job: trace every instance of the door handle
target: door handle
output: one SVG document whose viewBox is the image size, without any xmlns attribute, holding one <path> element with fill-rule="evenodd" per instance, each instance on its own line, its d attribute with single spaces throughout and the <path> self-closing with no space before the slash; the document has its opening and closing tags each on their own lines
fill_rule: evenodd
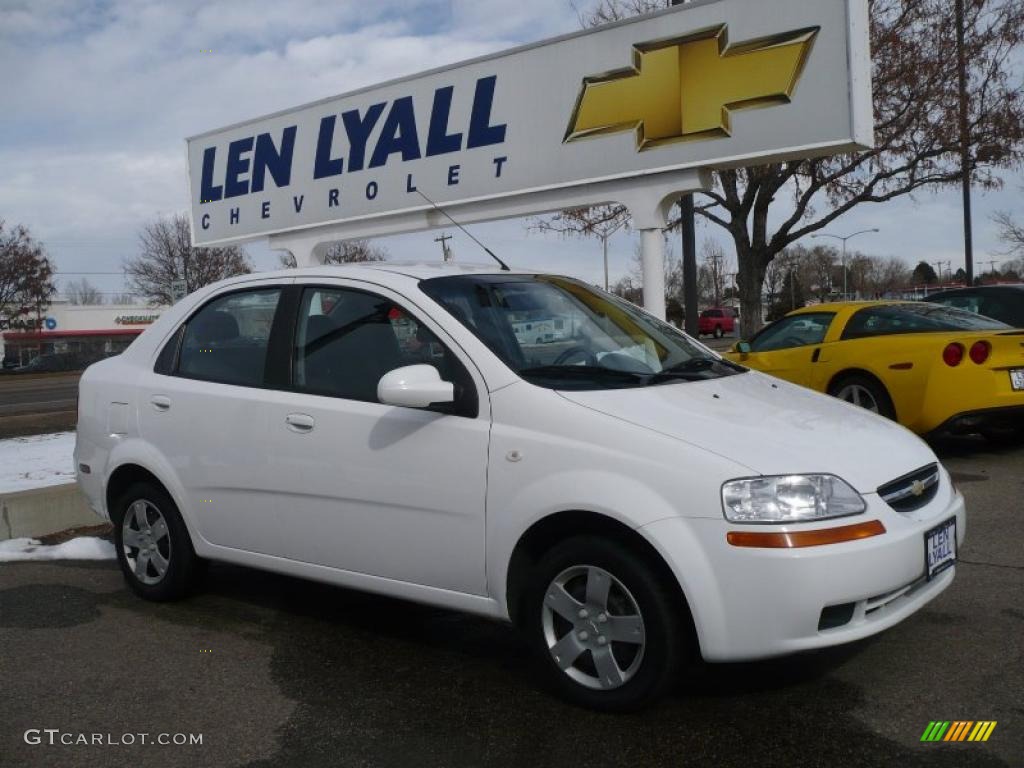
<svg viewBox="0 0 1024 768">
<path fill-rule="evenodd" d="M 817 363 L 820 359 L 821 349 L 817 347 L 814 351 L 811 358 L 811 363 Z"/>
<path fill-rule="evenodd" d="M 315 425 L 315 421 L 310 415 L 298 413 L 293 413 L 286 416 L 286 423 L 289 429 L 298 433 L 306 433 L 312 431 Z"/>
<path fill-rule="evenodd" d="M 161 395 L 155 395 L 151 397 L 151 403 L 157 411 L 166 411 L 170 409 L 171 405 L 171 401 L 169 397 Z"/>
</svg>

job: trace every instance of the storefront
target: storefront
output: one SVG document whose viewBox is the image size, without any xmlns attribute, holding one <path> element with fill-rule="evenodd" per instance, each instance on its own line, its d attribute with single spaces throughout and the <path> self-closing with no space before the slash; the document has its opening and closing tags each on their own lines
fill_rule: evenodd
<svg viewBox="0 0 1024 768">
<path fill-rule="evenodd" d="M 40 315 L 21 318 L 15 327 L 0 332 L 0 357 L 5 367 L 26 365 L 40 355 L 62 355 L 61 368 L 79 368 L 106 357 L 120 353 L 147 327 L 155 321 L 166 308 L 135 305 L 97 306 L 73 305 L 64 301 L 55 301 Z"/>
</svg>

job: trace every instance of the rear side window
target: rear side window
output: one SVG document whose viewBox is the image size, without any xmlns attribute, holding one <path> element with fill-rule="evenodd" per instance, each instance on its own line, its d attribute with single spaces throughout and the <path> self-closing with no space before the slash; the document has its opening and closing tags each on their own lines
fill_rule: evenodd
<svg viewBox="0 0 1024 768">
<path fill-rule="evenodd" d="M 842 335 L 842 340 L 872 337 L 884 335 L 945 331 L 955 331 L 996 330 L 1008 328 L 1005 324 L 977 314 L 941 304 L 921 302 L 914 304 L 891 305 L 866 308 L 858 311 L 851 317 Z"/>
<path fill-rule="evenodd" d="M 263 386 L 269 338 L 280 298 L 280 289 L 275 288 L 232 293 L 215 299 L 206 305 L 187 322 L 181 343 L 177 371 L 178 375 L 215 382 L 245 386 Z"/>
</svg>

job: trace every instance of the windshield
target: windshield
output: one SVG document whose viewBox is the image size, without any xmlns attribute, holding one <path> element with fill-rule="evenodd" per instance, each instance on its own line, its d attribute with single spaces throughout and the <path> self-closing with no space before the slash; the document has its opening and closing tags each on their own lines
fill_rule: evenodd
<svg viewBox="0 0 1024 768">
<path fill-rule="evenodd" d="M 858 311 L 850 319 L 841 338 L 847 339 L 891 334 L 945 331 L 970 331 L 1007 330 L 1010 326 L 987 317 L 944 305 L 921 302 L 869 307 Z"/>
<path fill-rule="evenodd" d="M 589 390 L 651 386 L 680 381 L 706 380 L 740 373 L 747 370 L 717 357 L 672 326 L 651 317 L 625 301 L 568 278 L 550 276 L 488 275 L 435 278 L 421 282 L 420 288 L 453 315 L 520 376 L 534 384 L 556 389 Z"/>
</svg>

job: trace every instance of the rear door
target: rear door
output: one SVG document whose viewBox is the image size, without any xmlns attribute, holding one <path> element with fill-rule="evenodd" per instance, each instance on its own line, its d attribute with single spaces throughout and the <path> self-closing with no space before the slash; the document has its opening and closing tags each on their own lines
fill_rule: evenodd
<svg viewBox="0 0 1024 768">
<path fill-rule="evenodd" d="M 281 555 L 295 560 L 464 593 L 486 595 L 485 556 L 485 498 L 490 419 L 486 386 L 473 364 L 433 320 L 406 299 L 385 288 L 356 281 L 302 282 L 291 345 L 289 387 L 269 413 L 269 448 L 280 495 L 279 544 Z M 382 405 L 375 394 L 380 377 L 397 367 L 424 363 L 436 366 L 444 379 L 454 381 L 461 393 L 458 408 L 426 410 Z"/>
<path fill-rule="evenodd" d="M 267 448 L 269 403 L 278 394 L 267 387 L 266 375 L 272 328 L 281 308 L 284 286 L 277 283 L 231 291 L 209 300 L 169 339 L 153 370 L 140 378 L 138 410 L 141 435 L 169 461 L 186 492 L 186 511 L 204 539 L 216 545 L 260 553 L 274 553 L 277 528 L 276 507 L 280 499 Z"/>
</svg>

